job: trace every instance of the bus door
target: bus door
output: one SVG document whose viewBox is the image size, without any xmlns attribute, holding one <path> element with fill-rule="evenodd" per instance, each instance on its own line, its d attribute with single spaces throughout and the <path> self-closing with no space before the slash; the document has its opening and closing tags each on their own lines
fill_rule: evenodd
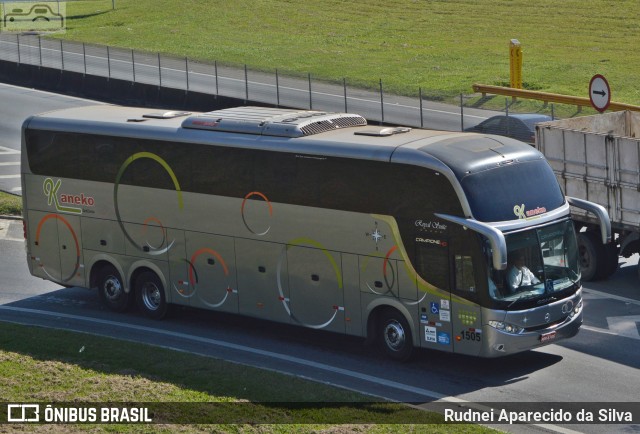
<svg viewBox="0 0 640 434">
<path fill-rule="evenodd" d="M 69 286 L 79 285 L 84 287 L 84 264 L 82 259 L 80 221 L 80 217 L 66 214 L 47 213 L 34 211 L 28 211 L 30 239 L 30 244 L 31 259 L 35 275 Z"/>
<path fill-rule="evenodd" d="M 482 331 L 481 307 L 477 304 L 479 297 L 478 292 L 485 286 L 479 284 L 478 278 L 481 274 L 477 268 L 481 266 L 479 259 L 481 256 L 474 255 L 474 243 L 466 237 L 458 238 L 453 237 L 451 241 L 450 249 L 451 271 L 451 288 L 452 298 L 451 307 L 452 341 L 455 353 L 478 355 L 481 349 L 483 336 Z"/>
<path fill-rule="evenodd" d="M 428 286 L 418 283 L 418 289 L 420 300 L 420 342 L 422 347 L 451 352 L 453 351 L 451 312 L 450 278 L 449 261 L 449 241 L 443 234 L 430 234 L 417 237 L 415 241 L 415 262 L 416 270 Z"/>
</svg>

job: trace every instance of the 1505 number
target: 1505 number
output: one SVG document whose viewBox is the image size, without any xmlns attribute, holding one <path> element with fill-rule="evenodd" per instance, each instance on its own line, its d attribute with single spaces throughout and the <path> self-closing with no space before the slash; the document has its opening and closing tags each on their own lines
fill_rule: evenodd
<svg viewBox="0 0 640 434">
<path fill-rule="evenodd" d="M 465 340 L 475 341 L 480 342 L 482 337 L 481 333 L 475 332 L 476 331 L 463 330 L 460 334 L 462 339 Z"/>
</svg>

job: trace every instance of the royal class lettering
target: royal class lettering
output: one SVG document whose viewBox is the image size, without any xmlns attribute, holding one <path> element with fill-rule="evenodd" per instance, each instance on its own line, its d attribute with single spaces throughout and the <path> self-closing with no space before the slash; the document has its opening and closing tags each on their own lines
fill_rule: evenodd
<svg viewBox="0 0 640 434">
<path fill-rule="evenodd" d="M 434 230 L 441 230 L 443 231 L 447 229 L 447 226 L 437 221 L 430 221 L 416 220 L 415 222 L 415 226 L 418 227 L 423 230 L 433 229 Z"/>
</svg>

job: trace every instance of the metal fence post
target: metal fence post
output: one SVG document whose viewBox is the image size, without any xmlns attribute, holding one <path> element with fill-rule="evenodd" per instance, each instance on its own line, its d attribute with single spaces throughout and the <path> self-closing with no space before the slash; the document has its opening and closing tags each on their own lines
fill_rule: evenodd
<svg viewBox="0 0 640 434">
<path fill-rule="evenodd" d="M 42 37 L 38 36 L 38 40 L 39 56 L 39 66 L 41 69 L 42 65 L 42 53 L 41 38 Z"/>
<path fill-rule="evenodd" d="M 280 101 L 279 82 L 279 78 L 278 69 L 275 70 L 276 82 L 276 96 L 277 102 L 276 106 L 279 107 L 280 105 Z"/>
<path fill-rule="evenodd" d="M 108 75 L 108 81 L 110 80 L 111 76 L 111 72 L 110 55 L 110 50 L 108 44 L 107 46 L 107 51 Z"/>
<path fill-rule="evenodd" d="M 20 35 L 18 34 L 16 34 L 17 44 L 18 63 L 19 66 L 21 64 L 20 47 Z"/>
<path fill-rule="evenodd" d="M 186 91 L 189 91 L 189 62 L 187 57 L 185 57 L 185 64 L 186 82 Z"/>
<path fill-rule="evenodd" d="M 60 43 L 61 61 L 61 74 L 63 70 L 64 72 L 65 67 L 64 62 L 64 56 L 63 41 L 64 40 L 60 39 Z"/>
<path fill-rule="evenodd" d="M 384 105 L 383 88 L 382 81 L 380 78 L 379 83 L 380 92 L 381 112 L 381 124 L 385 123 L 384 122 Z"/>
<path fill-rule="evenodd" d="M 162 82 L 161 65 L 161 59 L 159 51 L 157 54 L 158 62 L 159 83 L 159 87 L 162 87 Z"/>
<path fill-rule="evenodd" d="M 461 131 L 464 131 L 464 108 L 463 95 L 461 92 L 460 97 L 460 101 L 461 119 Z"/>
<path fill-rule="evenodd" d="M 216 98 L 219 94 L 218 79 L 218 77 L 217 60 L 215 61 L 214 62 L 215 81 L 216 93 L 215 91 Z"/>
<path fill-rule="evenodd" d="M 248 78 L 248 73 L 247 66 L 245 63 L 244 67 L 245 83 L 245 99 L 244 104 L 246 105 L 249 99 L 249 95 Z"/>
<path fill-rule="evenodd" d="M 420 123 L 420 127 L 422 128 L 424 127 L 423 116 L 423 104 L 422 91 L 420 86 L 419 88 L 419 103 Z"/>
<path fill-rule="evenodd" d="M 83 55 L 84 69 L 83 76 L 85 76 L 87 72 L 86 52 L 86 50 L 85 44 L 83 41 L 82 45 L 83 49 Z"/>
<path fill-rule="evenodd" d="M 308 73 L 308 79 L 309 97 L 309 107 L 311 111 L 313 109 L 312 100 L 312 96 L 311 79 L 311 75 L 312 74 Z"/>
<path fill-rule="evenodd" d="M 347 98 L 347 94 L 346 79 L 347 78 L 343 77 L 343 81 L 344 99 L 344 109 L 345 113 L 348 113 Z"/>
<path fill-rule="evenodd" d="M 132 69 L 133 79 L 132 84 L 136 82 L 136 77 L 135 64 L 135 60 L 134 51 L 132 48 L 131 53 L 132 65 Z"/>
</svg>

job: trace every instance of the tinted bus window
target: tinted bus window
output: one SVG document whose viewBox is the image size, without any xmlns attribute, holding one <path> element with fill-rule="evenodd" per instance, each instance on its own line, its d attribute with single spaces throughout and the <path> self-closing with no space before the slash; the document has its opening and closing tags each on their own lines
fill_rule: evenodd
<svg viewBox="0 0 640 434">
<path fill-rule="evenodd" d="M 489 222 L 513 220 L 524 217 L 530 217 L 540 213 L 555 209 L 561 206 L 565 200 L 556 178 L 549 164 L 544 159 L 526 162 L 518 163 L 469 175 L 461 179 L 461 184 L 466 194 L 474 217 L 480 221 Z M 520 215 L 515 211 L 522 211 Z"/>
</svg>

